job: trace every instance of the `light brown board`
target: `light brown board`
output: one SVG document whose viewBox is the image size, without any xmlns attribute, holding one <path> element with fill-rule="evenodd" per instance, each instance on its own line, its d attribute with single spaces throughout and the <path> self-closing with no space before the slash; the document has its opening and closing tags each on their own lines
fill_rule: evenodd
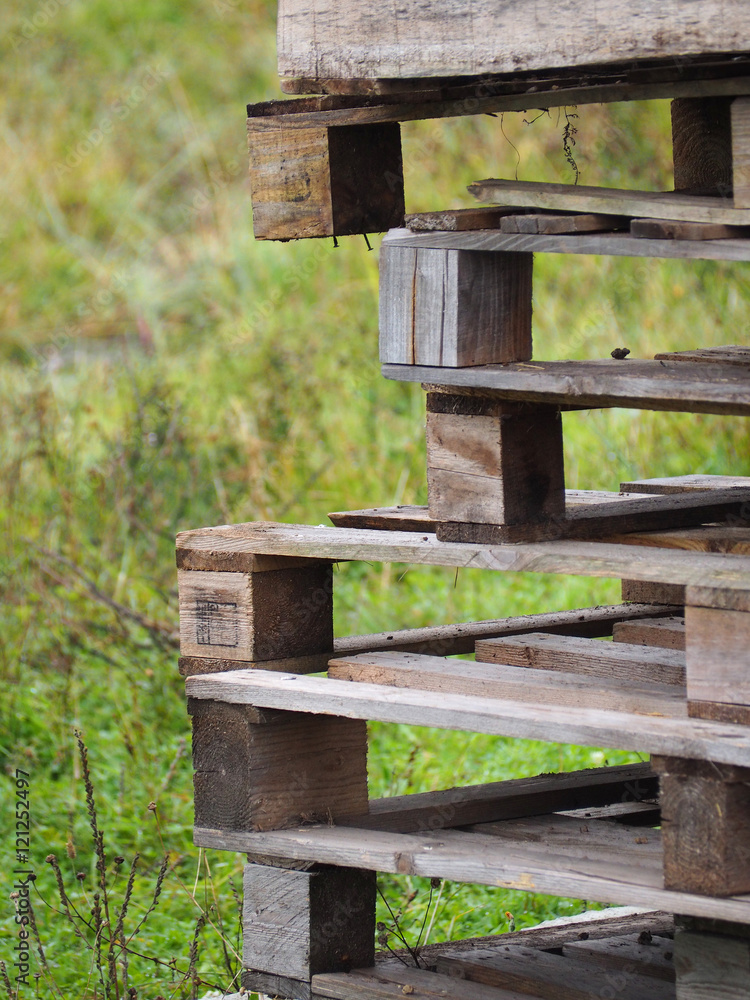
<svg viewBox="0 0 750 1000">
<path fill-rule="evenodd" d="M 741 227 L 710 223 L 659 220 L 655 219 L 633 219 L 630 224 L 630 234 L 637 238 L 648 239 L 701 240 L 734 239 L 746 237 L 747 231 Z"/>
<path fill-rule="evenodd" d="M 668 616 L 647 621 L 622 622 L 615 624 L 613 631 L 613 641 L 636 645 L 653 646 L 676 650 L 685 650 L 685 628 L 684 617 L 674 616 Z"/>
<path fill-rule="evenodd" d="M 620 490 L 628 492 L 637 492 L 655 494 L 661 494 L 700 490 L 750 486 L 750 477 L 743 476 L 710 475 L 704 474 L 692 474 L 688 475 L 645 479 L 620 483 Z M 716 356 L 713 351 L 701 351 L 681 352 L 670 354 L 656 355 L 657 359 L 661 358 L 670 361 L 683 359 L 700 361 L 725 360 Z"/>
<path fill-rule="evenodd" d="M 685 608 L 686 622 L 687 689 L 689 700 L 750 705 L 750 612 L 689 606 Z"/>
<path fill-rule="evenodd" d="M 565 671 L 598 678 L 620 679 L 632 682 L 647 682 L 681 686 L 685 685 L 685 653 L 674 649 L 662 649 L 622 643 L 609 643 L 594 639 L 538 634 L 529 634 L 524 636 L 479 640 L 476 645 L 477 660 L 490 663 L 507 664 L 544 671 Z"/>
<path fill-rule="evenodd" d="M 629 220 L 623 217 L 614 215 L 526 213 L 508 215 L 501 219 L 499 227 L 502 233 L 545 234 L 561 234 L 585 232 L 604 232 L 627 228 Z"/>
</svg>

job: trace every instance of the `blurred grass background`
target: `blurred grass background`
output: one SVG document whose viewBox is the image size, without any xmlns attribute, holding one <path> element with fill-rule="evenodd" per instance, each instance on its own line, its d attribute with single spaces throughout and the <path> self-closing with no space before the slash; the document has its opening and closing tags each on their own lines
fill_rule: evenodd
<svg viewBox="0 0 750 1000">
<path fill-rule="evenodd" d="M 360 238 L 268 245 L 253 241 L 244 131 L 244 103 L 281 96 L 275 74 L 274 5 L 270 0 L 137 0 L 118 7 L 100 0 L 6 1 L 0 14 L 0 124 L 3 155 L 0 224 L 0 733 L 5 864 L 0 912 L 1 958 L 13 961 L 11 777 L 19 767 L 31 772 L 32 858 L 42 896 L 54 900 L 53 880 L 43 858 L 53 851 L 87 907 L 94 865 L 73 730 L 80 726 L 89 745 L 100 818 L 111 855 L 143 856 L 136 891 L 143 913 L 165 848 L 174 867 L 138 947 L 175 968 L 133 959 L 132 974 L 142 996 L 188 996 L 195 987 L 181 981 L 197 919 L 215 892 L 226 925 L 203 932 L 192 979 L 230 987 L 235 888 L 241 884 L 241 858 L 216 853 L 200 859 L 191 842 L 192 804 L 188 724 L 176 661 L 175 531 L 209 524 L 259 519 L 323 523 L 329 510 L 425 501 L 422 389 L 381 379 L 377 358 L 377 257 Z M 624 345 L 637 357 L 663 350 L 744 342 L 748 323 L 747 267 L 732 264 L 549 256 L 535 261 L 535 355 L 540 358 L 596 358 Z M 365 632 L 617 601 L 617 582 L 354 564 L 337 570 L 337 633 Z M 565 415 L 568 486 L 613 489 L 624 479 L 695 472 L 750 474 L 745 424 L 739 419 L 615 410 Z M 530 113 L 404 125 L 407 211 L 470 205 L 465 185 L 486 175 L 572 181 L 562 148 L 563 115 Z M 379 795 L 632 759 L 621 753 L 373 725 L 370 786 Z M 667 189 L 672 185 L 668 104 L 578 108 L 575 156 L 584 183 Z M 518 927 L 587 903 L 447 885 L 435 907 L 431 939 L 507 930 L 510 910 Z M 91 996 L 90 959 L 60 914 L 36 903 L 50 970 L 66 997 Z M 415 938 L 430 896 L 420 880 L 387 878 L 382 885 Z"/>
</svg>

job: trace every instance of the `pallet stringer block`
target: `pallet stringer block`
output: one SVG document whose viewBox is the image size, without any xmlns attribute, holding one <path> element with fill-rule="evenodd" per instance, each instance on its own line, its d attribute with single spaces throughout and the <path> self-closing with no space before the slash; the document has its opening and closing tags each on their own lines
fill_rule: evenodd
<svg viewBox="0 0 750 1000">
<path fill-rule="evenodd" d="M 400 126 L 395 122 L 328 127 L 262 129 L 254 127 L 253 117 L 248 119 L 248 133 L 254 234 L 257 239 L 284 240 L 381 232 L 402 225 L 405 211 Z"/>
<path fill-rule="evenodd" d="M 676 191 L 687 191 L 693 194 L 717 195 L 730 198 L 732 191 L 732 154 L 733 136 L 730 118 L 731 98 L 710 97 L 706 98 L 681 98 L 672 101 L 671 110 L 674 174 L 674 186 Z"/>
<path fill-rule="evenodd" d="M 430 516 L 437 522 L 456 521 L 495 524 L 524 524 L 564 515 L 565 505 L 562 422 L 559 410 L 553 406 L 515 404 L 479 397 L 429 391 L 427 395 L 427 472 Z"/>
<path fill-rule="evenodd" d="M 687 588 L 685 612 L 686 630 L 687 686 L 689 714 L 694 717 L 750 724 L 750 591 L 732 592 L 703 587 Z"/>
<path fill-rule="evenodd" d="M 709 1000 L 714 997 L 723 1000 L 746 1000 L 750 986 L 750 936 L 747 926 L 724 921 L 677 916 L 674 939 L 674 959 L 676 978 L 676 1000 Z"/>
<path fill-rule="evenodd" d="M 367 734 L 365 721 L 334 716 L 281 711 L 269 712 L 247 705 L 188 698 L 188 710 L 193 719 L 193 747 L 195 826 L 227 831 L 256 831 L 280 829 L 308 822 L 330 823 L 340 818 L 367 814 Z"/>
<path fill-rule="evenodd" d="M 750 768 L 704 761 L 653 755 L 651 764 L 661 777 L 662 840 L 664 855 L 664 888 L 710 896 L 732 896 L 750 892 Z"/>
<path fill-rule="evenodd" d="M 459 367 L 529 360 L 532 352 L 532 255 L 512 252 L 498 253 L 470 250 L 399 247 L 383 243 L 380 253 L 380 359 L 382 363 Z"/>
<path fill-rule="evenodd" d="M 311 996 L 310 984 L 313 974 L 347 972 L 353 968 L 370 967 L 374 962 L 376 883 L 374 871 L 318 865 L 301 870 L 251 863 L 245 867 L 243 914 L 243 965 L 242 984 L 245 989 L 306 1000 Z"/>
</svg>

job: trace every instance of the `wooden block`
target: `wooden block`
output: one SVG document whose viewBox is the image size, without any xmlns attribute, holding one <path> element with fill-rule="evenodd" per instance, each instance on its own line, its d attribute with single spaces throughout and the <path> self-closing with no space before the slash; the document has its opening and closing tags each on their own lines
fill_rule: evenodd
<svg viewBox="0 0 750 1000">
<path fill-rule="evenodd" d="M 743 705 L 693 700 L 688 702 L 688 717 L 746 725 L 750 725 L 750 705 Z"/>
<path fill-rule="evenodd" d="M 676 1000 L 747 1000 L 750 987 L 750 941 L 743 937 L 733 937 L 702 932 L 693 932 L 676 928 L 674 942 L 674 956 L 676 975 Z"/>
<path fill-rule="evenodd" d="M 632 934 L 601 939 L 572 941 L 562 946 L 562 955 L 612 969 L 625 969 L 640 975 L 651 976 L 669 982 L 675 982 L 674 941 L 667 937 L 655 937 L 649 934 L 645 941 L 641 943 L 638 935 Z"/>
<path fill-rule="evenodd" d="M 315 562 L 308 567 L 252 573 L 197 571 L 178 570 L 180 613 L 180 649 L 183 656 L 208 657 L 226 660 L 251 661 L 275 660 L 327 652 L 333 648 L 332 585 L 332 569 L 329 563 Z"/>
<path fill-rule="evenodd" d="M 531 357 L 532 259 L 528 254 L 496 254 L 473 251 L 418 249 L 382 246 L 380 256 L 380 358 L 382 362 L 408 365 L 421 364 L 457 367 L 525 360 Z"/>
<path fill-rule="evenodd" d="M 307 982 L 317 973 L 345 971 L 353 967 L 368 966 L 374 962 L 375 913 L 376 884 L 374 872 L 332 867 L 320 867 L 311 871 L 298 871 L 249 863 L 244 871 L 243 930 L 243 964 L 252 970 Z"/>
<path fill-rule="evenodd" d="M 385 231 L 402 223 L 404 212 L 403 172 L 399 124 L 388 123 L 316 128 L 267 130 L 257 127 L 255 118 L 249 118 L 248 125 L 253 222 L 255 238 L 281 240 L 314 237 L 349 235 Z"/>
<path fill-rule="evenodd" d="M 367 813 L 366 728 L 364 721 L 284 712 L 261 723 L 254 722 L 256 707 L 188 699 L 188 710 L 193 718 L 193 758 L 196 826 L 227 830 L 272 830 L 312 821 L 330 822 L 341 816 Z"/>
<path fill-rule="evenodd" d="M 730 198 L 732 191 L 732 125 L 730 119 L 730 98 L 682 98 L 673 101 L 671 107 L 674 177 L 674 190 L 684 190 L 696 194 L 717 195 Z"/>
<path fill-rule="evenodd" d="M 746 612 L 750 612 L 750 590 L 716 588 L 695 585 L 687 588 L 686 595 L 686 603 L 695 607 L 712 608 Z"/>
<path fill-rule="evenodd" d="M 746 230 L 742 227 L 710 223 L 684 222 L 670 220 L 634 219 L 630 222 L 630 233 L 634 238 L 655 239 L 693 240 L 693 241 L 739 238 L 746 236 Z"/>
<path fill-rule="evenodd" d="M 512 636 L 481 640 L 476 643 L 477 661 L 544 670 L 560 671 L 613 679 L 618 678 L 633 682 L 640 681 L 679 686 L 685 684 L 685 658 L 681 651 L 605 642 L 594 639 L 531 633 L 523 636 Z"/>
<path fill-rule="evenodd" d="M 750 207 L 750 97 L 740 97 L 733 101 L 731 107 L 731 122 L 732 144 L 734 205 L 738 208 L 745 208 Z"/>
<path fill-rule="evenodd" d="M 430 516 L 438 521 L 464 521 L 495 524 L 524 523 L 543 520 L 565 512 L 562 422 L 559 410 L 548 406 L 526 407 L 486 400 L 481 412 L 467 412 L 478 401 L 440 393 L 429 393 L 427 401 L 427 470 Z"/>
<path fill-rule="evenodd" d="M 684 617 L 672 616 L 657 618 L 614 623 L 613 629 L 613 638 L 615 642 L 621 642 L 633 645 L 654 646 L 670 649 L 679 650 L 685 650 L 685 622 Z"/>
<path fill-rule="evenodd" d="M 700 761 L 654 756 L 652 764 L 661 774 L 662 837 L 664 853 L 664 888 L 713 896 L 732 896 L 750 891 L 750 769 Z"/>
<path fill-rule="evenodd" d="M 692 701 L 705 701 L 750 706 L 750 612 L 701 607 L 686 606 L 686 650 L 688 698 Z"/>
<path fill-rule="evenodd" d="M 674 605 L 683 606 L 685 602 L 685 587 L 678 584 L 665 584 L 652 582 L 623 579 L 621 589 L 622 601 L 630 602 Z"/>
<path fill-rule="evenodd" d="M 539 234 L 560 234 L 582 232 L 603 232 L 626 228 L 629 220 L 621 216 L 589 214 L 576 215 L 536 213 L 510 214 L 500 220 L 500 231 L 504 233 Z"/>
</svg>

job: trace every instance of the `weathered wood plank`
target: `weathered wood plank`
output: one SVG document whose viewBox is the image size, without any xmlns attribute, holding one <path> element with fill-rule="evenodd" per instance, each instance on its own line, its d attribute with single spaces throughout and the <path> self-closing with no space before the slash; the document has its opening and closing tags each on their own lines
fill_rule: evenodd
<svg viewBox="0 0 750 1000">
<path fill-rule="evenodd" d="M 640 975 L 652 976 L 673 983 L 675 979 L 674 942 L 671 938 L 648 935 L 644 943 L 639 942 L 637 934 L 616 936 L 605 939 L 572 941 L 563 945 L 563 955 L 612 969 L 623 969 L 635 972 Z"/>
<path fill-rule="evenodd" d="M 526 213 L 522 214 L 511 214 L 501 218 L 499 226 L 501 232 L 513 234 L 562 234 L 588 232 L 608 232 L 621 229 L 627 229 L 630 220 L 624 217 L 614 215 Z"/>
<path fill-rule="evenodd" d="M 668 584 L 622 579 L 621 592 L 623 601 L 630 601 L 660 604 L 667 606 L 682 606 L 685 602 L 685 587 L 677 584 Z"/>
<path fill-rule="evenodd" d="M 506 664 L 528 669 L 547 671 L 560 671 L 598 678 L 606 678 L 632 682 L 656 683 L 681 687 L 685 685 L 685 654 L 678 650 L 605 642 L 594 639 L 531 633 L 523 636 L 512 636 L 481 640 L 476 643 L 476 660 L 488 663 Z"/>
<path fill-rule="evenodd" d="M 747 593 L 750 589 L 750 558 L 623 545 L 603 542 L 561 541 L 496 546 L 440 542 L 430 533 L 378 531 L 328 527 L 251 522 L 226 528 L 203 528 L 179 533 L 177 537 L 178 556 L 200 564 L 204 562 L 217 571 L 224 570 L 224 561 L 235 570 L 241 570 L 245 562 L 252 564 L 257 554 L 303 556 L 307 558 L 336 561 L 359 560 L 489 569 L 500 571 L 559 573 L 610 578 L 614 577 L 680 584 Z"/>
<path fill-rule="evenodd" d="M 644 239 L 625 232 L 561 234 L 505 234 L 494 228 L 478 231 L 413 233 L 407 230 L 392 230 L 387 239 L 402 246 L 450 249 L 480 250 L 494 252 L 554 253 L 678 259 L 704 259 L 746 261 L 750 259 L 750 239 L 743 238 L 704 240 Z"/>
<path fill-rule="evenodd" d="M 729 588 L 719 588 L 701 585 L 689 586 L 686 594 L 687 598 L 686 603 L 696 607 L 714 608 L 737 611 L 750 612 L 750 589 L 744 590 Z"/>
<path fill-rule="evenodd" d="M 532 259 L 526 254 L 495 254 L 450 250 L 418 250 L 382 245 L 380 256 L 380 360 L 384 363 L 462 366 L 524 360 L 531 357 Z"/>
<path fill-rule="evenodd" d="M 670 1000 L 674 992 L 666 983 L 631 970 L 628 975 L 612 973 L 588 962 L 516 945 L 474 953 L 470 957 L 438 959 L 438 971 L 477 983 L 514 989 L 524 994 L 547 1000 L 591 1000 L 614 993 L 620 1000 Z"/>
<path fill-rule="evenodd" d="M 248 124 L 253 224 L 255 238 L 277 240 L 346 235 L 383 231 L 402 224 L 404 212 L 403 172 L 399 125 L 395 123 L 353 125 L 343 128 L 312 127 L 304 129 L 282 128 L 271 131 L 257 127 L 257 120 L 250 118 Z"/>
<path fill-rule="evenodd" d="M 258 864 L 247 864 L 244 871 L 243 916 L 243 964 L 252 970 L 309 982 L 316 973 L 345 971 L 353 966 L 369 966 L 374 960 L 375 912 L 376 886 L 374 872 L 325 867 L 309 871 L 298 871 Z"/>
<path fill-rule="evenodd" d="M 493 178 L 471 184 L 468 189 L 479 201 L 508 207 L 539 208 L 585 213 L 608 214 L 633 217 L 638 216 L 668 220 L 739 225 L 750 225 L 750 208 L 733 208 L 730 201 L 715 196 L 686 194 L 679 192 L 654 192 L 541 182 L 506 180 Z"/>
<path fill-rule="evenodd" d="M 626 622 L 617 622 L 613 628 L 613 641 L 634 645 L 653 646 L 674 650 L 685 650 L 685 624 L 684 617 L 676 616 L 667 616 L 663 618 Z"/>
<path fill-rule="evenodd" d="M 527 1000 L 516 992 L 475 984 L 464 983 L 457 979 L 422 969 L 415 969 L 403 964 L 378 963 L 375 968 L 356 970 L 350 973 L 322 975 L 315 976 L 312 984 L 314 1000 L 325 997 L 337 1000 L 402 1000 L 405 995 L 446 1000 Z"/>
<path fill-rule="evenodd" d="M 741 705 L 700 700 L 701 701 L 688 701 L 688 715 L 693 718 L 698 718 L 723 722 L 735 723 L 745 725 L 750 725 L 750 705 Z"/>
<path fill-rule="evenodd" d="M 482 413 L 466 412 L 465 397 L 428 392 L 426 434 L 429 513 L 436 521 L 466 521 L 496 524 L 529 523 L 564 514 L 566 502 L 564 475 L 562 420 L 558 408 L 546 406 L 533 407 L 490 401 Z"/>
<path fill-rule="evenodd" d="M 633 219 L 630 223 L 629 231 L 633 237 L 643 239 L 662 239 L 699 241 L 704 240 L 739 239 L 746 238 L 747 230 L 742 227 L 702 222 L 692 222 L 669 220 L 645 219 Z"/>
<path fill-rule="evenodd" d="M 271 660 L 310 655 L 330 651 L 333 641 L 332 568 L 327 562 L 318 562 L 304 568 L 282 569 L 258 573 L 178 570 L 180 625 L 180 652 L 185 656 L 254 661 Z"/>
<path fill-rule="evenodd" d="M 516 700 L 520 702 L 608 708 L 617 707 L 620 711 L 657 713 L 683 718 L 687 713 L 684 691 L 674 685 L 634 680 L 627 676 L 608 677 L 609 659 L 602 659 L 596 678 L 566 671 L 563 666 L 555 670 L 530 670 L 527 666 L 508 666 L 495 659 L 490 665 L 479 662 L 453 661 L 411 653 L 380 652 L 331 661 L 327 675 L 337 679 L 434 691 Z"/>
<path fill-rule="evenodd" d="M 750 891 L 750 768 L 725 768 L 715 763 L 693 760 L 680 760 L 655 756 L 654 765 L 661 775 L 662 832 L 664 852 L 664 884 L 666 888 L 718 896 L 728 896 Z"/>
<path fill-rule="evenodd" d="M 448 701 L 438 693 L 321 678 L 256 670 L 194 676 L 185 681 L 189 697 L 292 711 L 426 726 L 583 745 L 607 746 L 750 766 L 750 734 L 744 727 L 700 720 L 657 717 L 581 707 L 559 707 L 535 704 L 531 706 L 511 701 L 456 694 Z"/>
<path fill-rule="evenodd" d="M 450 830 L 414 835 L 323 826 L 258 833 L 195 828 L 194 837 L 196 845 L 219 849 L 262 853 L 380 871 L 440 878 L 600 901 L 651 907 L 667 911 L 750 924 L 750 897 L 719 898 L 662 889 L 659 873 L 628 862 L 619 864 L 616 855 L 611 856 L 610 874 L 591 876 L 582 871 L 580 857 L 571 861 L 552 853 L 531 855 L 528 851 L 480 834 Z"/>
<path fill-rule="evenodd" d="M 649 764 L 636 764 L 541 775 L 533 777 L 371 800 L 368 815 L 340 821 L 342 825 L 356 826 L 362 829 L 378 829 L 404 833 L 451 828 L 476 823 L 525 817 L 587 807 L 591 808 L 614 803 L 638 803 L 658 796 L 658 781 Z"/>
<path fill-rule="evenodd" d="M 750 18 L 740 0 L 703 2 L 699 14 L 676 0 L 667 0 L 657 8 L 650 0 L 613 0 L 604 11 L 580 0 L 571 0 L 538 16 L 520 16 L 515 3 L 492 4 L 485 0 L 467 9 L 460 4 L 441 2 L 420 5 L 410 0 L 397 13 L 387 6 L 375 11 L 363 0 L 353 0 L 344 6 L 319 0 L 313 12 L 299 0 L 282 0 L 279 6 L 278 57 L 280 77 L 319 79 L 449 77 L 597 65 L 647 59 L 669 59 L 701 54 L 744 53 L 750 28 Z M 669 24 L 669 37 L 665 39 L 664 26 Z"/>
<path fill-rule="evenodd" d="M 674 940 L 677 981 L 677 1000 L 746 1000 L 750 981 L 750 942 L 744 938 L 677 929 Z"/>
<path fill-rule="evenodd" d="M 595 407 L 621 406 L 631 408 L 749 415 L 748 380 L 744 370 L 721 364 L 690 365 L 638 359 L 623 361 L 603 359 L 586 361 L 535 361 L 531 363 L 452 368 L 405 364 L 382 366 L 384 377 L 403 381 L 420 382 L 454 392 L 470 390 L 504 399 L 558 404 L 573 403 Z"/>
<path fill-rule="evenodd" d="M 299 713 L 284 713 L 255 722 L 257 706 L 190 700 L 187 708 L 193 718 L 193 747 L 195 823 L 225 829 L 270 829 L 299 824 L 305 818 L 312 820 L 367 813 L 367 736 L 364 721 Z"/>
<path fill-rule="evenodd" d="M 708 348 L 698 348 L 686 351 L 658 353 L 654 356 L 656 360 L 679 361 L 696 361 L 710 363 L 732 364 L 750 366 L 750 348 L 742 345 L 725 345 L 720 347 Z M 697 484 L 701 481 L 705 481 L 708 486 L 718 485 L 713 481 L 721 479 L 728 481 L 735 478 L 738 482 L 749 477 L 711 476 L 699 476 L 671 477 L 678 481 L 683 480 L 689 486 L 692 479 L 696 484 L 696 488 L 701 488 Z"/>
<path fill-rule="evenodd" d="M 499 228 L 501 219 L 512 210 L 500 208 L 470 208 L 466 209 L 452 209 L 436 212 L 429 212 L 405 215 L 404 226 L 412 232 L 422 232 L 443 231 L 452 232 Z"/>
<path fill-rule="evenodd" d="M 652 494 L 661 494 L 683 492 L 694 490 L 717 489 L 750 486 L 750 477 L 700 474 L 644 479 L 620 483 L 620 490 L 628 492 L 640 492 Z M 708 361 L 709 357 L 715 357 L 714 348 L 705 351 L 701 350 L 656 355 L 656 359 L 675 360 L 701 360 Z M 722 355 L 726 348 L 715 350 Z M 750 350 L 747 356 L 750 362 Z"/>
</svg>

